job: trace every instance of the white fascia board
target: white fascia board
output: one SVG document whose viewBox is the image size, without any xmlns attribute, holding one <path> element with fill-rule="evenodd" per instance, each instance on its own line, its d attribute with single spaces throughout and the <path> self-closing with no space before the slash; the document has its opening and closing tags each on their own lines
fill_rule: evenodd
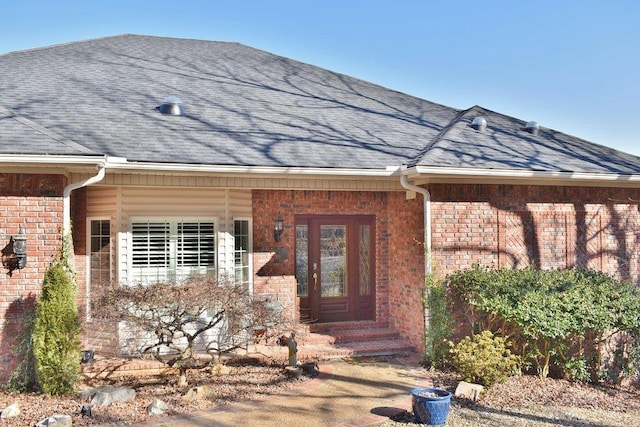
<svg viewBox="0 0 640 427">
<path fill-rule="evenodd" d="M 640 186 L 640 174 L 589 173 L 583 172 L 534 171 L 497 169 L 445 168 L 416 166 L 405 170 L 404 174 L 410 175 L 415 178 L 422 177 L 428 179 L 463 179 L 490 180 L 494 181 L 501 180 L 552 181 L 559 184 L 568 183 L 590 183 L 602 185 L 603 184 L 623 184 L 627 186 Z"/>
<path fill-rule="evenodd" d="M 251 166 L 215 165 L 200 165 L 157 163 L 117 162 L 109 161 L 106 166 L 110 170 L 121 170 L 155 172 L 190 173 L 207 173 L 255 175 L 300 175 L 307 176 L 311 175 L 320 176 L 335 176 L 388 177 L 393 175 L 393 171 L 386 169 L 329 168 L 307 167 L 285 167 Z"/>
<path fill-rule="evenodd" d="M 102 155 L 96 156 L 76 156 L 54 155 L 23 155 L 4 154 L 0 156 L 0 166 L 9 165 L 23 165 L 27 164 L 34 165 L 60 166 L 75 165 L 91 165 L 102 164 L 106 162 L 108 158 Z"/>
<path fill-rule="evenodd" d="M 70 156 L 48 155 L 0 155 L 0 172 L 13 173 L 24 173 L 26 171 L 30 173 L 51 173 L 55 174 L 60 173 L 64 174 L 75 171 L 87 171 L 92 172 L 97 168 L 104 167 L 108 159 L 104 156 Z"/>
<path fill-rule="evenodd" d="M 205 165 L 198 165 L 167 163 L 152 163 L 130 162 L 125 158 L 105 156 L 73 156 L 39 155 L 0 155 L 0 167 L 23 167 L 27 166 L 38 167 L 82 167 L 103 166 L 108 170 L 179 173 L 228 174 L 270 175 L 333 176 L 387 177 L 392 176 L 394 171 L 386 169 L 328 168 L 306 167 L 279 167 L 255 166 Z"/>
</svg>

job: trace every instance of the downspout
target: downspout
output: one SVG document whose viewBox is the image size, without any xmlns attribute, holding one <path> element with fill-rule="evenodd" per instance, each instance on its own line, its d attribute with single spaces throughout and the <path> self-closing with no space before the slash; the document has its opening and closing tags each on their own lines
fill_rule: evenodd
<svg viewBox="0 0 640 427">
<path fill-rule="evenodd" d="M 406 175 L 402 174 L 400 177 L 400 182 L 403 188 L 422 194 L 423 195 L 424 227 L 424 234 L 425 256 L 425 278 L 430 274 L 432 269 L 431 262 L 431 212 L 430 207 L 431 197 L 429 191 L 424 188 L 410 184 L 407 179 Z"/>
<path fill-rule="evenodd" d="M 71 192 L 79 188 L 91 185 L 100 181 L 104 178 L 106 170 L 104 164 L 99 166 L 98 174 L 85 180 L 69 184 L 63 189 L 63 237 L 70 233 L 71 228 L 70 197 Z"/>
<path fill-rule="evenodd" d="M 431 206 L 430 208 L 431 197 L 430 192 L 424 188 L 411 184 L 407 181 L 407 176 L 401 173 L 400 178 L 401 187 L 411 191 L 422 194 L 423 198 L 424 230 L 424 241 L 425 263 L 424 268 L 425 278 L 427 282 L 432 271 L 431 254 L 432 245 L 431 238 Z M 423 289 L 423 309 L 424 331 L 424 361 L 431 364 L 433 360 L 433 347 L 430 336 L 427 331 L 431 328 L 431 317 L 428 305 L 430 294 L 430 290 L 426 283 Z"/>
</svg>

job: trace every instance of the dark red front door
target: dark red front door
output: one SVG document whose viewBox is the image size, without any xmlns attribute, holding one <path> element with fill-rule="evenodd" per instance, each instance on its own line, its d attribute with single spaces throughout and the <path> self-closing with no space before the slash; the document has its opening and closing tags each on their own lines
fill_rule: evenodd
<svg viewBox="0 0 640 427">
<path fill-rule="evenodd" d="M 300 312 L 303 320 L 326 322 L 332 322 L 354 320 L 375 320 L 375 314 L 375 234 L 375 221 L 373 216 L 301 216 L 296 218 L 296 275 L 298 283 L 298 295 L 300 299 Z"/>
</svg>

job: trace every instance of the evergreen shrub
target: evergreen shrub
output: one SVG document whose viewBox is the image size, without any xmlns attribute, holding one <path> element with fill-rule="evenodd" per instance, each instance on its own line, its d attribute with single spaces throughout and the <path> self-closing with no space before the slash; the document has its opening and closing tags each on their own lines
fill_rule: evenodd
<svg viewBox="0 0 640 427">
<path fill-rule="evenodd" d="M 73 275 L 63 260 L 56 260 L 45 273 L 41 292 L 37 300 L 35 317 L 33 329 L 33 352 L 35 360 L 37 380 L 42 392 L 54 395 L 61 395 L 71 393 L 80 371 L 80 324 L 75 297 L 76 289 Z"/>
<path fill-rule="evenodd" d="M 485 330 L 478 334 L 465 337 L 457 344 L 452 346 L 450 351 L 452 364 L 463 377 L 465 381 L 477 383 L 487 386 L 503 382 L 519 372 L 520 358 L 516 355 L 511 353 L 505 338 L 496 336 L 490 331 Z"/>
</svg>

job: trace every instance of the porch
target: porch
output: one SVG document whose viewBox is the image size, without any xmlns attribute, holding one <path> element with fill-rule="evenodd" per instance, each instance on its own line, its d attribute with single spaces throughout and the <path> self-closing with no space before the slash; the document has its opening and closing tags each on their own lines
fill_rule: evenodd
<svg viewBox="0 0 640 427">
<path fill-rule="evenodd" d="M 392 328 L 381 326 L 372 321 L 302 324 L 296 328 L 297 358 L 300 363 L 352 357 L 403 355 L 417 352 L 415 348 L 405 340 Z M 95 361 L 82 365 L 82 374 L 89 377 L 156 375 L 169 370 L 166 366 L 155 360 L 143 358 L 121 358 L 104 356 L 96 354 Z M 241 360 L 249 358 L 265 362 L 288 363 L 289 347 L 271 340 L 266 343 L 262 342 L 249 344 L 246 349 L 238 350 L 230 356 L 231 360 L 236 359 Z"/>
</svg>

